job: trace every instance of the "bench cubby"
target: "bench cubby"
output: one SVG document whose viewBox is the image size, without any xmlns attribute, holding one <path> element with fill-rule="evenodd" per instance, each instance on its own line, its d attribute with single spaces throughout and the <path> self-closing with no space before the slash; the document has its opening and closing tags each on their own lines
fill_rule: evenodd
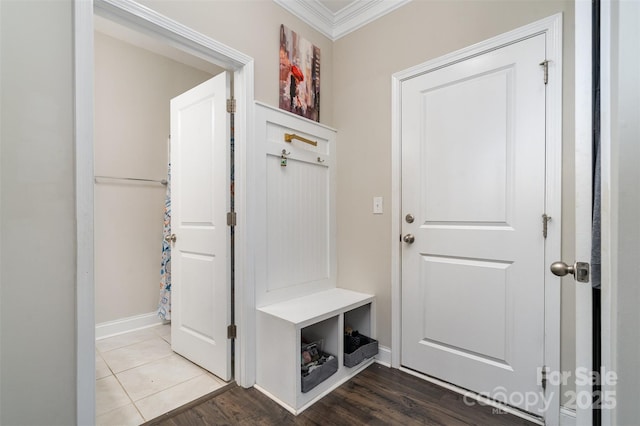
<svg viewBox="0 0 640 426">
<path fill-rule="evenodd" d="M 367 333 L 371 335 L 374 306 L 374 296 L 339 288 L 335 288 L 259 308 L 257 317 L 258 359 L 256 373 L 256 387 L 294 414 L 298 414 L 316 401 L 372 363 L 374 359 L 369 359 L 352 368 L 344 366 L 344 336 L 345 318 Z M 308 341 L 323 341 L 323 351 L 335 356 L 338 362 L 338 370 L 308 392 L 302 392 L 301 377 L 301 346 L 302 336 Z"/>
</svg>

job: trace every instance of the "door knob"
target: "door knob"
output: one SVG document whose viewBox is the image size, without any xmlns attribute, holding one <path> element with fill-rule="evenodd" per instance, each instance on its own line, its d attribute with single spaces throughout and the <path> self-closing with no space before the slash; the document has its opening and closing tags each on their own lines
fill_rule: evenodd
<svg viewBox="0 0 640 426">
<path fill-rule="evenodd" d="M 403 237 L 403 241 L 406 243 L 411 244 L 415 241 L 415 237 L 411 234 L 408 234 Z"/>
<path fill-rule="evenodd" d="M 175 243 L 177 239 L 176 235 L 174 234 L 172 234 L 167 236 L 166 235 L 165 239 L 167 242 L 171 242 Z"/>
<path fill-rule="evenodd" d="M 565 276 L 568 274 L 574 275 L 575 271 L 575 266 L 573 265 L 568 265 L 564 262 L 560 261 L 558 261 L 551 264 L 550 269 L 553 274 L 561 277 Z"/>
<path fill-rule="evenodd" d="M 568 274 L 574 275 L 574 278 L 576 281 L 585 283 L 589 282 L 589 263 L 583 262 L 575 262 L 574 265 L 568 265 L 564 262 L 558 261 L 551 264 L 550 269 L 554 275 L 562 277 Z"/>
</svg>

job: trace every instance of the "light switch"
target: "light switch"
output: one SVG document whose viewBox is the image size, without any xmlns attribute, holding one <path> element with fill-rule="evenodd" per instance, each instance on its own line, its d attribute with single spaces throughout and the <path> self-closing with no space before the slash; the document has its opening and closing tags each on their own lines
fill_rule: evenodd
<svg viewBox="0 0 640 426">
<path fill-rule="evenodd" d="M 383 197 L 373 197 L 373 214 L 383 214 Z"/>
</svg>

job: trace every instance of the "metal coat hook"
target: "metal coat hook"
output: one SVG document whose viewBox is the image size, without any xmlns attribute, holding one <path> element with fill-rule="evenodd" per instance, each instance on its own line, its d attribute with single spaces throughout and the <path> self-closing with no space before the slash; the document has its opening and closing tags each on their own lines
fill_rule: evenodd
<svg viewBox="0 0 640 426">
<path fill-rule="evenodd" d="M 320 158 L 322 157 L 317 157 L 317 161 L 318 163 L 322 163 L 326 161 L 323 159 Z"/>
<path fill-rule="evenodd" d="M 282 149 L 281 159 L 280 164 L 281 167 L 286 167 L 287 165 L 287 156 L 290 155 L 290 152 L 288 152 L 284 149 Z"/>
</svg>

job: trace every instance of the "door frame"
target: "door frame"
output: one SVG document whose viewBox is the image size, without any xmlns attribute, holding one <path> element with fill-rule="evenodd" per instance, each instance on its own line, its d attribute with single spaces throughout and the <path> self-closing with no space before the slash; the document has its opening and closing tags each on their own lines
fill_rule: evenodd
<svg viewBox="0 0 640 426">
<path fill-rule="evenodd" d="M 251 273 L 247 270 L 253 256 L 248 240 L 247 202 L 251 185 L 247 180 L 249 166 L 247 153 L 252 151 L 254 113 L 254 63 L 253 58 L 131 0 L 75 0 L 73 5 L 74 21 L 75 155 L 76 203 L 76 418 L 77 424 L 93 424 L 95 420 L 95 321 L 94 278 L 94 231 L 93 212 L 94 206 L 93 171 L 94 67 L 94 12 L 234 72 L 234 96 L 237 100 L 235 119 L 235 206 L 237 214 L 237 225 L 235 229 L 235 296 L 234 300 L 235 320 L 238 330 L 235 346 L 234 378 L 242 387 L 251 387 L 255 381 L 255 336 L 254 284 Z"/>
<path fill-rule="evenodd" d="M 575 260 L 590 262 L 591 256 L 592 198 L 592 189 L 593 125 L 592 120 L 593 90 L 592 13 L 592 2 L 579 1 L 575 3 L 575 201 L 576 205 L 575 220 Z M 592 343 L 593 324 L 591 283 L 575 283 L 575 311 L 576 371 L 581 368 L 591 372 L 593 365 Z M 576 404 L 576 425 L 592 426 L 592 409 L 582 404 Z M 590 383 L 576 383 L 576 403 L 580 397 L 593 394 Z M 606 209 L 602 204 L 602 227 L 604 232 Z M 602 278 L 604 283 L 606 265 L 604 252 L 602 258 L 603 273 Z M 605 164 L 601 155 L 601 165 Z M 606 114 L 604 107 L 601 113 Z M 577 206 L 587 206 L 582 209 Z M 572 258 L 564 260 L 570 262 Z"/>
<path fill-rule="evenodd" d="M 618 362 L 619 352 L 624 350 L 618 337 L 618 292 L 620 263 L 618 259 L 620 225 L 618 223 L 620 207 L 620 184 L 618 174 L 618 159 L 620 155 L 620 140 L 617 133 L 621 113 L 618 105 L 620 86 L 619 34 L 620 22 L 625 14 L 621 10 L 622 2 L 618 0 L 601 0 L 600 5 L 600 88 L 601 113 L 600 117 L 601 207 L 601 276 L 601 367 L 608 371 L 618 372 Z M 617 425 L 619 408 L 601 409 L 601 425 L 606 426 Z M 615 395 L 618 390 L 617 384 L 603 379 L 601 390 L 604 395 Z M 628 20 L 622 25 L 631 25 Z M 577 9 L 580 2 L 576 2 Z"/>
<path fill-rule="evenodd" d="M 561 257 L 562 171 L 562 14 L 558 13 L 525 26 L 393 74 L 392 79 L 392 240 L 391 246 L 392 256 L 391 272 L 392 290 L 392 367 L 403 369 L 401 365 L 401 246 L 398 238 L 401 234 L 402 219 L 401 202 L 401 103 L 402 83 L 407 80 L 454 63 L 539 34 L 546 34 L 547 57 L 542 59 L 550 60 L 546 102 L 546 184 L 547 192 L 545 196 L 546 214 L 552 217 L 545 246 L 545 265 L 549 265 Z M 561 293 L 560 280 L 545 267 L 545 347 L 544 354 L 547 371 L 560 372 L 560 315 Z M 560 408 L 560 385 L 549 381 L 546 394 L 552 396 L 549 410 L 544 414 L 547 424 L 558 424 Z M 538 418 L 482 398 L 483 403 L 497 406 L 513 414 L 538 422 Z M 430 377 L 421 375 L 425 379 L 458 392 L 468 394 L 465 390 Z"/>
</svg>

